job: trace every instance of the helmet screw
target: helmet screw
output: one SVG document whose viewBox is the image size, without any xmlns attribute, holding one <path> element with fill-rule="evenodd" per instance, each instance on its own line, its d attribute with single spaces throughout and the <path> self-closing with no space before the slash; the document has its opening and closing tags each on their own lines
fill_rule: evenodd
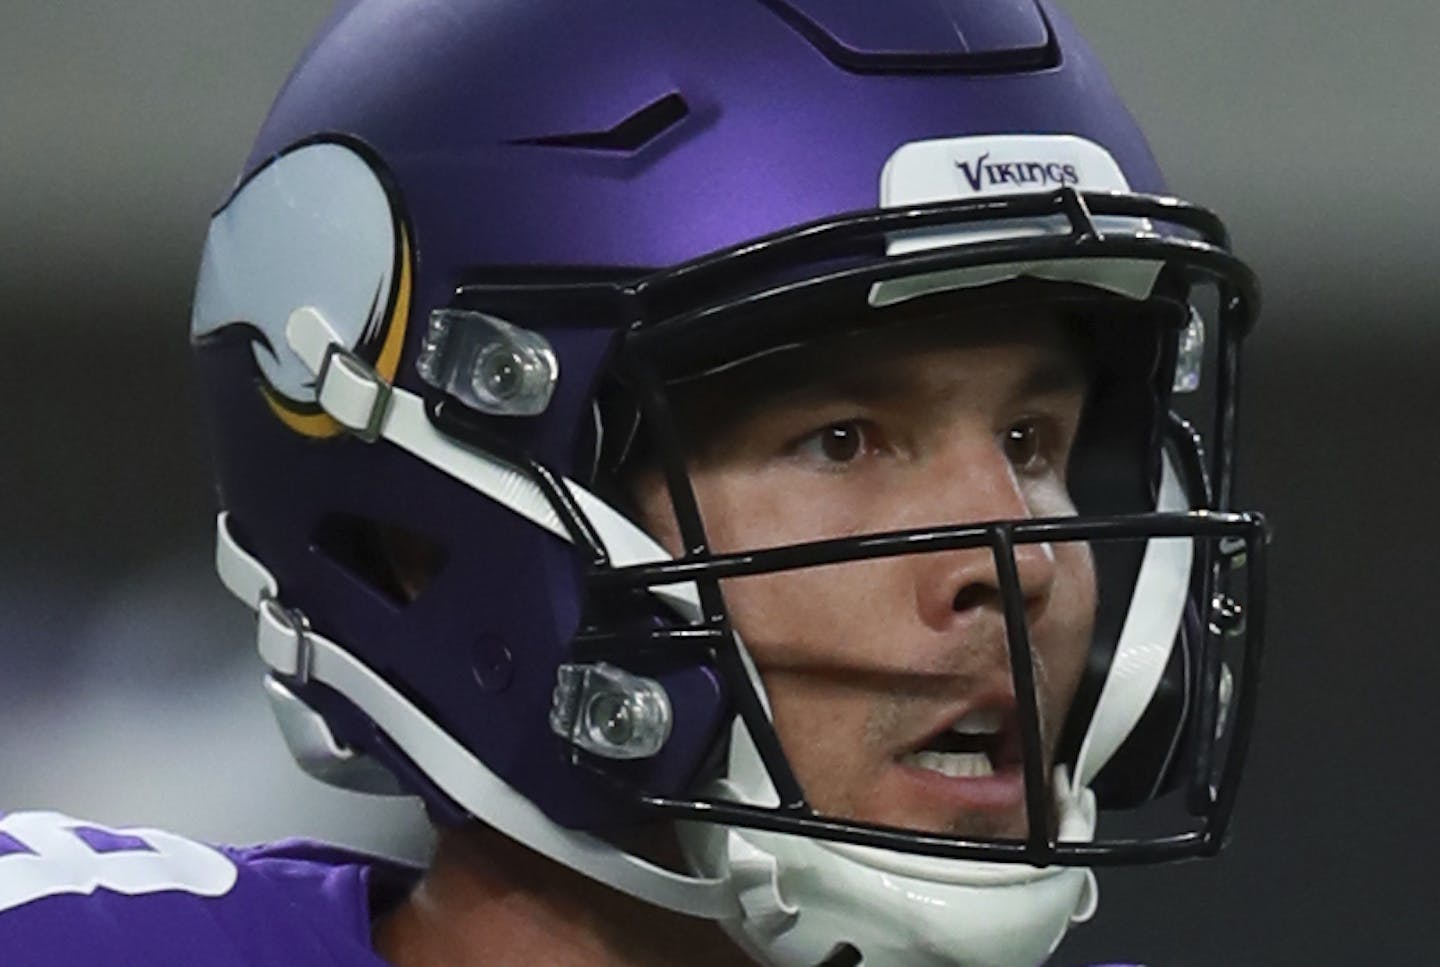
<svg viewBox="0 0 1440 967">
<path fill-rule="evenodd" d="M 588 725 L 591 730 L 605 741 L 617 747 L 625 747 L 634 737 L 634 724 L 632 712 L 625 697 L 611 693 L 603 693 L 595 696 L 591 701 L 587 710 Z"/>
<path fill-rule="evenodd" d="M 1209 627 L 1213 634 L 1234 638 L 1243 634 L 1245 630 L 1245 614 L 1243 606 L 1225 594 L 1216 594 L 1212 599 Z"/>
<path fill-rule="evenodd" d="M 472 649 L 472 671 L 481 689 L 488 692 L 502 692 L 509 686 L 513 677 L 513 656 L 502 638 L 492 634 L 484 634 L 477 639 Z"/>
<path fill-rule="evenodd" d="M 482 353 L 475 366 L 474 383 L 476 392 L 482 398 L 488 397 L 500 402 L 509 401 L 523 389 L 526 375 L 525 361 L 513 350 L 497 345 Z"/>
</svg>

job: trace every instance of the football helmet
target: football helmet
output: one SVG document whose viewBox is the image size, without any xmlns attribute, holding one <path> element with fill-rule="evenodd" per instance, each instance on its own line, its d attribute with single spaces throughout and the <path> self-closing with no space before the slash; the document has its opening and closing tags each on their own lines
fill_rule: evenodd
<svg viewBox="0 0 1440 967">
<path fill-rule="evenodd" d="M 290 748 L 306 771 L 348 789 L 421 795 L 438 822 L 482 821 L 571 868 L 653 903 L 722 922 L 740 946 L 770 964 L 1039 963 L 1096 901 L 1089 867 L 1213 854 L 1223 842 L 1245 755 L 1259 680 L 1265 535 L 1261 517 L 1232 509 L 1239 352 L 1258 310 L 1258 286 L 1212 213 L 1169 197 L 1144 139 L 1072 23 L 1047 0 L 889 0 L 885 5 L 788 0 L 593 5 L 341 0 L 281 92 L 206 240 L 191 325 L 220 483 L 217 566 L 227 587 L 256 611 L 267 690 Z M 1090 374 L 1084 421 L 1069 466 L 1074 515 L 943 524 L 759 548 L 713 548 L 687 474 L 692 429 L 674 405 L 677 392 L 757 360 L 857 331 L 1040 300 L 1076 322 Z M 1023 836 L 940 831 L 814 809 L 772 720 L 765 679 L 727 613 L 726 582 L 787 571 L 962 551 L 989 560 L 996 576 L 1015 708 L 1001 730 L 1028 816 Z M 1084 669 L 1053 751 L 1047 748 L 1017 555 L 1028 546 L 1084 544 L 1100 589 Z M 663 472 L 684 546 L 673 555 L 638 523 L 625 483 L 639 462 Z M 626 849 L 624 829 L 655 820 L 674 822 L 689 867 L 675 870 Z"/>
</svg>

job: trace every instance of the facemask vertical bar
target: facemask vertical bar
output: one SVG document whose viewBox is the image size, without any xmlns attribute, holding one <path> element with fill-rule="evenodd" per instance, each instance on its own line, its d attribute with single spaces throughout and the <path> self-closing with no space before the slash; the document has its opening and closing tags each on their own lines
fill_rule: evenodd
<svg viewBox="0 0 1440 967">
<path fill-rule="evenodd" d="M 622 346 L 625 374 L 636 382 L 643 421 L 655 443 L 683 543 L 682 557 L 703 556 L 709 552 L 708 543 L 685 461 L 685 454 L 662 386 L 653 368 L 640 358 L 627 340 Z M 712 581 L 700 581 L 700 589 L 707 617 L 716 614 L 717 609 L 710 605 L 719 601 L 718 589 Z"/>
<path fill-rule="evenodd" d="M 1251 676 L 1258 675 L 1258 660 L 1263 648 L 1263 559 L 1264 523 L 1257 519 L 1240 533 L 1222 535 L 1211 542 L 1213 566 L 1203 590 L 1202 653 L 1199 661 L 1196 712 L 1191 724 L 1194 766 L 1186 791 L 1189 812 L 1207 817 L 1206 842 L 1223 832 L 1223 819 L 1233 796 L 1249 728 L 1247 711 L 1256 692 Z M 1225 694 L 1233 689 L 1234 655 L 1227 661 L 1226 648 L 1238 647 L 1240 651 L 1238 694 L 1226 701 Z M 1235 588 L 1242 580 L 1244 585 L 1243 604 L 1236 605 Z M 1235 560 L 1243 560 L 1244 577 L 1236 574 Z M 1237 553 L 1237 544 L 1244 547 L 1243 555 Z"/>
<path fill-rule="evenodd" d="M 554 509 L 575 545 L 589 552 L 591 567 L 602 568 L 609 565 L 609 554 L 593 523 L 579 505 L 573 494 L 547 466 L 534 458 L 527 456 L 523 463 Z"/>
<path fill-rule="evenodd" d="M 1206 830 L 1208 847 L 1217 852 L 1223 844 L 1248 751 L 1262 671 L 1261 666 L 1264 647 L 1265 609 L 1266 537 L 1264 521 L 1254 520 L 1244 538 L 1246 545 L 1246 616 L 1241 686 L 1236 697 L 1230 725 L 1231 735 L 1229 751 L 1216 790 L 1213 821 Z"/>
<path fill-rule="evenodd" d="M 1001 591 L 1012 675 L 1020 711 L 1019 724 L 1023 749 L 1023 766 L 1028 823 L 1027 852 L 1032 853 L 1037 865 L 1048 861 L 1055 847 L 1043 751 L 1033 659 L 1028 632 L 1025 603 L 1014 555 L 1013 535 L 1009 527 L 998 525 L 993 529 L 991 544 Z"/>
<path fill-rule="evenodd" d="M 777 733 L 762 703 L 738 650 L 742 647 L 727 619 L 723 622 L 726 646 L 717 649 L 717 658 L 727 681 L 731 683 L 740 716 L 754 743 L 770 780 L 779 799 L 779 808 L 783 811 L 809 811 L 805 795 L 786 758 Z"/>
<path fill-rule="evenodd" d="M 1211 476 L 1216 509 L 1227 510 L 1232 506 L 1235 436 L 1238 417 L 1236 391 L 1240 375 L 1240 319 L 1243 308 L 1240 297 L 1231 286 L 1222 282 L 1219 286 L 1220 301 L 1219 352 L 1216 379 L 1214 441 L 1211 452 L 1212 464 Z"/>
<path fill-rule="evenodd" d="M 1214 541 L 1204 541 L 1198 559 L 1203 580 L 1195 598 L 1201 610 L 1199 626 L 1200 645 L 1195 677 L 1198 700 L 1191 732 L 1195 768 L 1186 785 L 1186 803 L 1191 814 L 1207 816 L 1206 827 L 1212 826 L 1216 815 L 1217 780 L 1215 769 L 1219 750 L 1216 732 L 1219 720 L 1218 691 L 1224 670 L 1225 634 L 1215 632 L 1212 610 L 1227 594 L 1230 577 L 1225 553 L 1220 553 Z M 1239 371 L 1241 296 L 1222 280 L 1216 280 L 1218 328 L 1210 447 L 1209 451 L 1211 495 L 1210 507 L 1224 511 L 1233 504 L 1233 452 L 1236 421 L 1236 390 Z"/>
<path fill-rule="evenodd" d="M 1224 564 L 1207 565 L 1205 588 L 1201 598 L 1200 646 L 1196 673 L 1197 694 L 1202 699 L 1195 704 L 1195 713 L 1191 734 L 1195 749 L 1194 756 L 1195 768 L 1187 786 L 1187 804 L 1192 815 L 1208 815 L 1214 806 L 1213 766 L 1216 749 L 1216 728 L 1218 720 L 1218 695 L 1223 657 L 1223 635 L 1210 627 L 1213 602 L 1221 587 L 1216 569 Z M 1213 562 L 1215 555 L 1207 555 Z"/>
<path fill-rule="evenodd" d="M 1203 441 L 1193 426 L 1173 410 L 1168 415 L 1162 433 L 1162 441 L 1166 451 L 1174 458 L 1174 465 L 1179 475 L 1184 492 L 1188 499 L 1188 508 L 1206 508 L 1212 505 L 1213 493 L 1205 463 L 1206 451 Z"/>
<path fill-rule="evenodd" d="M 740 716 L 751 736 L 784 809 L 799 810 L 807 808 L 805 796 L 785 756 L 778 737 L 739 652 L 741 647 L 727 613 L 717 577 L 703 574 L 696 578 L 705 624 L 720 628 L 726 642 L 714 652 L 727 679 L 732 685 Z M 685 455 L 665 391 L 654 368 L 648 365 L 628 341 L 623 346 L 625 374 L 636 381 L 643 418 L 657 448 L 687 557 L 705 557 L 709 555 L 708 539 L 690 479 Z"/>
</svg>

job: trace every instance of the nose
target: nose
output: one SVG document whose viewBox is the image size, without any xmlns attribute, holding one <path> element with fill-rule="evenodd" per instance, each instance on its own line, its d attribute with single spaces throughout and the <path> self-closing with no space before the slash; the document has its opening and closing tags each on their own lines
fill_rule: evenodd
<svg viewBox="0 0 1440 967">
<path fill-rule="evenodd" d="M 940 631 L 957 620 L 988 612 L 1000 619 L 1004 614 L 1004 585 L 994 549 L 986 547 L 962 551 L 937 553 L 928 564 L 930 572 L 919 586 L 921 613 L 927 624 Z M 1022 599 L 1028 623 L 1033 625 L 1043 614 L 1049 602 L 1056 572 L 1055 554 L 1050 544 L 1038 543 L 1015 545 L 1013 551 L 1018 593 Z"/>
<path fill-rule="evenodd" d="M 1033 515 L 1022 487 L 1010 465 L 998 448 L 971 448 L 962 460 L 938 468 L 928 484 L 932 497 L 912 502 L 912 509 L 925 505 L 930 525 L 1029 519 Z M 959 620 L 969 620 L 988 611 L 994 619 L 1003 617 L 1005 593 L 995 550 L 988 546 L 916 556 L 913 560 L 918 611 L 927 626 L 943 631 Z M 1048 543 L 1014 544 L 1013 555 L 1017 584 L 1015 591 L 1022 597 L 1028 621 L 1032 625 L 1044 612 L 1057 576 L 1056 550 Z"/>
</svg>

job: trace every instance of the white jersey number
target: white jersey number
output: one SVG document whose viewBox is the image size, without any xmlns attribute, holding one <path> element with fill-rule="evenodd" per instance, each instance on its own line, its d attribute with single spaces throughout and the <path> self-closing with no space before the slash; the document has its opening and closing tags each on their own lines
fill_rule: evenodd
<svg viewBox="0 0 1440 967">
<path fill-rule="evenodd" d="M 226 894 L 236 883 L 237 869 L 229 859 L 214 849 L 160 830 L 140 829 L 110 830 L 56 813 L 34 812 L 0 816 L 0 912 L 58 894 L 89 894 L 101 888 L 132 896 L 172 890 L 211 897 Z"/>
</svg>

